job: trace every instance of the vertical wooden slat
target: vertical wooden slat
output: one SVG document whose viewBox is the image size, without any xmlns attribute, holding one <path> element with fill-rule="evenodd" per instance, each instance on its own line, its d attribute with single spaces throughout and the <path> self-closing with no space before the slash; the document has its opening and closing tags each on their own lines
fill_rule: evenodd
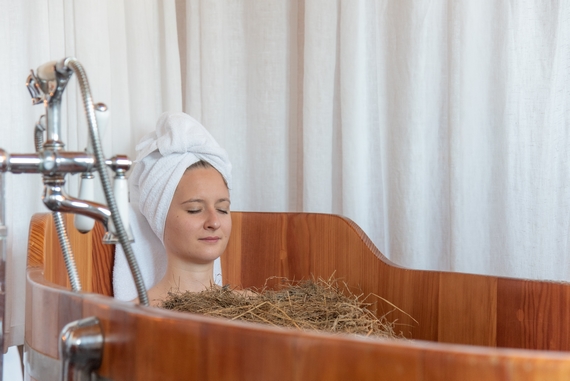
<svg viewBox="0 0 570 381">
<path fill-rule="evenodd" d="M 439 299 L 438 326 L 438 341 L 442 342 L 466 344 L 489 346 L 496 346 L 497 298 L 497 278 L 455 273 L 440 273 Z"/>
<path fill-rule="evenodd" d="M 27 262 L 27 267 L 44 267 L 44 255 L 47 251 L 46 242 L 48 235 L 47 228 L 48 230 L 48 222 L 51 218 L 50 214 L 42 213 L 38 213 L 33 215 L 30 223 L 28 243 Z"/>
<path fill-rule="evenodd" d="M 544 282 L 505 278 L 499 279 L 498 310 L 498 345 L 504 347 L 556 350 L 570 351 L 570 285 L 566 283 Z"/>
<path fill-rule="evenodd" d="M 232 212 L 232 228 L 231 237 L 225 252 L 221 257 L 222 276 L 224 284 L 231 284 L 235 286 L 241 285 L 241 259 L 243 254 L 242 251 L 242 240 L 241 242 L 243 223 L 242 224 L 243 214 Z"/>
<path fill-rule="evenodd" d="M 114 260 L 114 245 L 108 244 L 103 244 L 102 239 L 104 235 L 105 231 L 104 227 L 101 223 L 97 222 L 93 230 L 91 237 L 91 251 L 92 269 L 91 292 L 109 296 L 113 296 L 112 280 Z"/>
</svg>

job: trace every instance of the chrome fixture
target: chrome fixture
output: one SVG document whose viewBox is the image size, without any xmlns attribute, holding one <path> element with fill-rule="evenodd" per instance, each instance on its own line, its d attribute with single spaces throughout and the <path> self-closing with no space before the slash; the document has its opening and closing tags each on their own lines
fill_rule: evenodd
<svg viewBox="0 0 570 381">
<path fill-rule="evenodd" d="M 102 330 L 97 318 L 91 317 L 69 323 L 63 328 L 60 336 L 59 349 L 59 356 L 61 360 L 62 367 L 61 376 L 61 381 L 91 381 L 93 371 L 101 366 L 104 339 Z"/>
<path fill-rule="evenodd" d="M 125 173 L 129 170 L 132 163 L 126 156 L 116 156 L 107 160 L 103 156 L 100 139 L 100 127 L 105 125 L 108 118 L 107 107 L 103 104 L 94 104 L 86 74 L 81 64 L 74 57 L 68 57 L 61 60 L 45 63 L 29 74 L 26 84 L 34 105 L 43 103 L 46 112 L 35 125 L 34 136 L 36 152 L 27 154 L 9 154 L 0 148 L 0 175 L 6 172 L 19 173 L 38 173 L 42 175 L 44 186 L 42 198 L 44 204 L 54 213 L 54 220 L 61 246 L 68 275 L 73 291 L 80 291 L 81 287 L 61 213 L 72 213 L 76 215 L 75 226 L 82 232 L 88 232 L 93 226 L 94 220 L 100 221 L 107 231 L 104 239 L 105 243 L 118 243 L 122 245 L 133 276 L 141 305 L 148 305 L 148 298 L 140 272 L 130 244 L 132 235 L 128 223 L 128 193 Z M 89 140 L 85 152 L 70 152 L 64 150 L 65 145 L 61 140 L 61 103 L 63 93 L 74 72 L 77 76 L 89 129 Z M 64 192 L 65 174 L 81 174 L 82 178 L 79 198 L 70 197 Z M 93 201 L 93 190 L 94 172 L 98 172 L 103 189 L 107 205 L 100 204 Z M 107 171 L 107 166 L 115 172 L 114 184 L 112 188 Z M 3 210 L 4 200 L 3 196 L 0 201 Z"/>
<path fill-rule="evenodd" d="M 43 103 L 45 111 L 36 124 L 33 135 L 36 153 L 11 154 L 0 148 L 0 348 L 3 344 L 5 291 L 6 239 L 4 183 L 6 171 L 16 174 L 37 173 L 42 175 L 44 187 L 42 198 L 44 203 L 52 212 L 72 290 L 76 292 L 81 291 L 81 285 L 70 246 L 62 213 L 72 213 L 76 214 L 75 225 L 84 234 L 93 228 L 94 220 L 100 221 L 106 229 L 104 243 L 121 243 L 137 289 L 140 304 L 149 306 L 148 298 L 141 274 L 130 244 L 132 240 L 128 220 L 128 192 L 125 173 L 130 169 L 132 162 L 125 156 L 118 156 L 105 160 L 100 141 L 100 128 L 104 127 L 109 116 L 107 108 L 103 103 L 94 104 L 86 74 L 81 64 L 73 56 L 57 61 L 49 62 L 31 71 L 26 83 L 34 105 Z M 90 380 L 92 371 L 100 366 L 103 343 L 102 331 L 96 318 L 90 318 L 68 324 L 62 332 L 60 347 L 60 358 L 62 362 L 61 376 L 63 380 Z M 86 150 L 82 152 L 64 151 L 65 144 L 61 141 L 61 103 L 63 93 L 74 72 L 78 80 L 89 130 L 89 137 Z M 66 174 L 81 174 L 81 187 L 79 198 L 68 196 L 64 190 Z M 95 172 L 99 174 L 107 206 L 93 201 Z M 115 173 L 113 187 L 110 182 L 107 167 Z M 0 381 L 2 380 L 3 360 L 0 356 Z M 41 360 L 42 354 L 37 354 L 33 357 Z"/>
</svg>

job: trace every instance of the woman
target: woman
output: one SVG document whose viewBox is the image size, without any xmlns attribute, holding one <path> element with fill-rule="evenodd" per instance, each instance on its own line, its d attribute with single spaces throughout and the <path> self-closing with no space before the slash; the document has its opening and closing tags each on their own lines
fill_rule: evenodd
<svg viewBox="0 0 570 381">
<path fill-rule="evenodd" d="M 200 123 L 185 113 L 165 113 L 159 118 L 155 132 L 145 136 L 137 146 L 137 156 L 129 181 L 130 187 L 131 225 L 134 237 L 133 250 L 141 268 L 142 277 L 148 290 L 150 305 L 157 305 L 172 290 L 189 291 L 199 291 L 213 284 L 215 279 L 214 263 L 225 250 L 231 231 L 230 198 L 231 166 L 226 153 Z M 122 300 L 132 300 L 136 295 L 136 289 L 121 248 L 117 246 L 113 281 L 115 297 Z"/>
</svg>

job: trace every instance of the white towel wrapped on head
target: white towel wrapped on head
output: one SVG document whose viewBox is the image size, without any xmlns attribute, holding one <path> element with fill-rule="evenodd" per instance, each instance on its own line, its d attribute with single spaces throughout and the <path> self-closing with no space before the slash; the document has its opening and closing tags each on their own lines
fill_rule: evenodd
<svg viewBox="0 0 570 381">
<path fill-rule="evenodd" d="M 226 152 L 200 123 L 185 113 L 163 113 L 157 122 L 156 131 L 144 136 L 136 147 L 137 155 L 132 172 L 129 178 L 130 196 L 130 211 L 131 225 L 135 241 L 132 248 L 140 268 L 144 283 L 148 289 L 161 279 L 166 270 L 166 256 L 163 244 L 165 220 L 176 188 L 186 169 L 197 161 L 204 160 L 220 172 L 230 188 L 231 184 L 231 165 Z M 130 270 L 121 246 L 117 244 L 113 274 L 114 297 L 121 300 L 132 300 L 138 296 Z M 217 283 L 221 282 L 221 270 L 219 257 L 215 262 L 214 271 L 214 278 Z"/>
</svg>

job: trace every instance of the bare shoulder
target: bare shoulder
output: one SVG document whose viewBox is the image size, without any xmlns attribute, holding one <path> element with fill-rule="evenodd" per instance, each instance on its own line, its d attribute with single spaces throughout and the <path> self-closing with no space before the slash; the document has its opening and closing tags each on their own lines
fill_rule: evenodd
<svg viewBox="0 0 570 381">
<path fill-rule="evenodd" d="M 147 291 L 147 294 L 149 302 L 149 306 L 154 307 L 160 307 L 162 302 L 166 297 L 168 295 L 161 293 L 159 290 L 152 288 Z M 130 301 L 136 304 L 140 304 L 139 298 L 138 297 Z"/>
</svg>

